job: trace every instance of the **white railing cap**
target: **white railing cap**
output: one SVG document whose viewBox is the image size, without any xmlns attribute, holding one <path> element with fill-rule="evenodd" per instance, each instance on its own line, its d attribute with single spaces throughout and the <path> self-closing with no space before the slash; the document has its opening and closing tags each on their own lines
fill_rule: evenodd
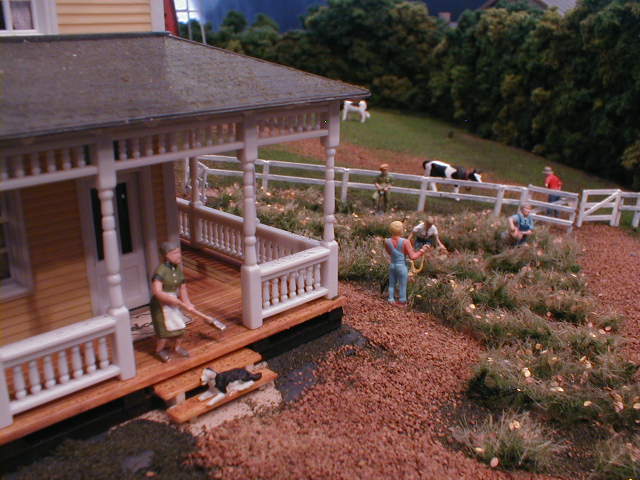
<svg viewBox="0 0 640 480">
<path fill-rule="evenodd" d="M 94 336 L 101 333 L 107 333 L 115 328 L 116 322 L 114 318 L 107 315 L 103 315 L 37 335 L 0 347 L 0 362 L 9 362 L 18 358 L 29 356 L 39 352 L 47 347 L 66 344 L 70 342 L 81 341 L 85 338 Z"/>
<path fill-rule="evenodd" d="M 276 259 L 259 265 L 261 278 L 265 280 L 286 272 L 292 270 L 311 264 L 318 263 L 324 259 L 328 258 L 330 254 L 330 250 L 322 246 L 316 246 L 297 253 Z"/>
</svg>

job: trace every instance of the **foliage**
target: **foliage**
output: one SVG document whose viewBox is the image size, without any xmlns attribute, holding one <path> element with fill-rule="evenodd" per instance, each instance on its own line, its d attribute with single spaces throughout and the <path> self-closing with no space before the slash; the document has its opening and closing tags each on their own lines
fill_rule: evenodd
<svg viewBox="0 0 640 480">
<path fill-rule="evenodd" d="M 463 421 L 461 426 L 453 430 L 453 435 L 456 441 L 463 445 L 469 454 L 478 458 L 485 463 L 507 469 L 520 469 L 536 471 L 548 470 L 553 464 L 557 454 L 564 449 L 561 445 L 549 440 L 550 435 L 547 429 L 531 418 L 529 414 L 510 411 L 497 418 L 490 416 L 482 424 L 475 426 Z"/>
<path fill-rule="evenodd" d="M 596 466 L 596 470 L 601 478 L 611 480 L 624 480 L 640 478 L 640 435 L 636 434 L 628 439 L 621 435 L 617 435 L 612 439 L 608 439 L 599 443 L 595 449 L 598 454 L 598 458 Z"/>
</svg>

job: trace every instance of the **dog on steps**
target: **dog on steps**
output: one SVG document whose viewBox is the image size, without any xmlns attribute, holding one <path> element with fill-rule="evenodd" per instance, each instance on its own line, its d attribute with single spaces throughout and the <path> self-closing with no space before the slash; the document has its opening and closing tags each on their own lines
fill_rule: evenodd
<svg viewBox="0 0 640 480">
<path fill-rule="evenodd" d="M 224 372 L 217 372 L 210 368 L 204 368 L 201 375 L 201 385 L 208 385 L 208 391 L 200 395 L 198 399 L 202 401 L 208 400 L 207 405 L 211 406 L 225 397 L 228 390 L 237 391 L 245 390 L 262 377 L 262 373 L 252 373 L 243 368 L 232 369 Z"/>
</svg>

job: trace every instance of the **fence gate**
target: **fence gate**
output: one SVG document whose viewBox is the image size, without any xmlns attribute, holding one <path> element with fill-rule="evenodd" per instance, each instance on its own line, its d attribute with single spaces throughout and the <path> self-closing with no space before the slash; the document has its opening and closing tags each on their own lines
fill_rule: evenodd
<svg viewBox="0 0 640 480">
<path fill-rule="evenodd" d="M 632 227 L 637 228 L 640 223 L 640 192 L 624 192 L 618 189 L 592 189 L 590 190 L 583 190 L 578 217 L 576 224 L 579 228 L 584 222 L 593 221 L 606 221 L 612 226 L 619 226 L 621 216 L 623 211 L 630 211 L 635 212 L 632 221 Z M 603 214 L 602 210 L 609 210 Z M 627 204 L 625 200 L 631 200 Z"/>
</svg>

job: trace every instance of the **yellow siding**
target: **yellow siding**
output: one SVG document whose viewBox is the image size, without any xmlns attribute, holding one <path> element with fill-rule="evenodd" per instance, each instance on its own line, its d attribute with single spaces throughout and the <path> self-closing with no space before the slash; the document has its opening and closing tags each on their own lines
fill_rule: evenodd
<svg viewBox="0 0 640 480">
<path fill-rule="evenodd" d="M 33 292 L 22 298 L 0 303 L 0 346 L 77 322 L 91 318 L 92 312 L 90 293 L 81 230 L 75 181 L 68 181 L 23 189 L 21 193 L 23 212 L 26 228 L 28 247 L 30 254 L 34 287 Z"/>
<path fill-rule="evenodd" d="M 166 219 L 165 194 L 162 166 L 161 164 L 152 166 L 151 173 L 153 197 L 154 210 L 156 226 L 157 241 L 159 246 L 168 240 L 167 225 Z"/>
<path fill-rule="evenodd" d="M 107 33 L 145 31 L 152 31 L 151 12 L 150 1 L 160 1 L 154 0 L 57 0 L 56 4 L 58 19 L 59 33 L 64 34 L 93 33 Z"/>
</svg>

